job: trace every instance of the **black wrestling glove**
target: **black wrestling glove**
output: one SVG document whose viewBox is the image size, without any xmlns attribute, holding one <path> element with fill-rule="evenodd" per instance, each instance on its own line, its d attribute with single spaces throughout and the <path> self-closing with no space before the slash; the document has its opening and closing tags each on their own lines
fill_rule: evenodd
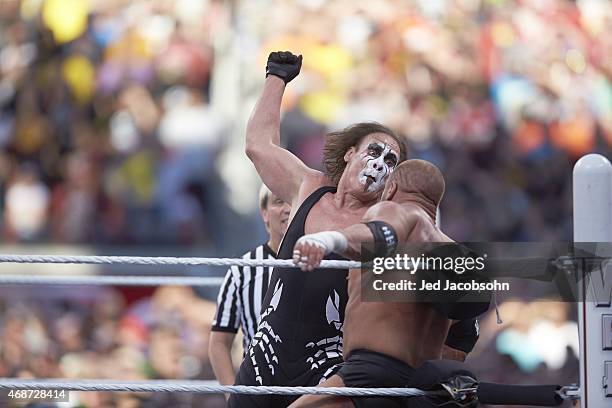
<svg viewBox="0 0 612 408">
<path fill-rule="evenodd" d="M 266 70 L 266 77 L 269 75 L 273 75 L 283 79 L 286 85 L 299 74 L 302 63 L 302 55 L 297 56 L 287 51 L 283 52 L 279 51 L 270 53 L 267 61 Z"/>
</svg>

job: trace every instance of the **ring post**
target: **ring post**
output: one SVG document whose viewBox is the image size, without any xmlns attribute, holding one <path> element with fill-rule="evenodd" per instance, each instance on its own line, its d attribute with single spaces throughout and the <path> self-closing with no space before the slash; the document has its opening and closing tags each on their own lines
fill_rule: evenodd
<svg viewBox="0 0 612 408">
<path fill-rule="evenodd" d="M 581 276 L 582 299 L 578 304 L 579 329 L 580 333 L 580 362 L 581 408 L 600 408 L 612 406 L 612 310 L 611 306 L 612 288 L 612 263 L 607 268 L 608 262 L 603 262 L 601 270 L 601 279 L 585 279 L 585 275 Z M 612 243 L 612 164 L 604 157 L 597 154 L 589 154 L 584 156 L 575 164 L 573 172 L 573 202 L 574 242 Z M 609 250 L 598 245 L 596 255 L 609 256 Z M 603 284 L 603 287 L 596 288 L 593 286 Z"/>
</svg>

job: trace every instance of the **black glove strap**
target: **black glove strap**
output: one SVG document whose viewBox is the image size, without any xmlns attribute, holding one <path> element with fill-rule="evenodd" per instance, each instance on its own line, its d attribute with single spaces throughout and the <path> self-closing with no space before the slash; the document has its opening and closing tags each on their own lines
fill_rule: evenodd
<svg viewBox="0 0 612 408">
<path fill-rule="evenodd" d="M 274 63 L 269 63 L 266 67 L 266 79 L 269 75 L 273 75 L 280 78 L 281 79 L 286 83 L 288 83 L 287 79 L 289 75 L 289 73 L 285 70 L 284 70 L 276 64 Z"/>
</svg>

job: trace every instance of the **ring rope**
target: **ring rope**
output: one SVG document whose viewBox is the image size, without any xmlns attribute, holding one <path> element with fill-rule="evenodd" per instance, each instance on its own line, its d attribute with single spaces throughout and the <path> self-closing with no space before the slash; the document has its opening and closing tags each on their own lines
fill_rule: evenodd
<svg viewBox="0 0 612 408">
<path fill-rule="evenodd" d="M 223 386 L 214 381 L 198 381 L 164 380 L 131 382 L 110 380 L 89 380 L 69 381 L 62 379 L 22 379 L 0 378 L 0 389 L 15 389 L 22 390 L 41 389 L 75 391 L 161 392 L 223 393 L 261 395 L 275 394 L 280 395 L 297 395 L 310 394 L 314 395 L 363 396 L 385 396 L 390 397 L 423 396 L 429 395 L 424 391 L 416 388 L 373 388 L 250 386 L 239 385 Z M 292 260 L 257 260 L 222 258 L 133 257 L 123 256 L 74 256 L 52 255 L 0 255 L 0 263 L 47 263 L 70 264 L 112 264 L 157 265 L 267 266 L 296 267 Z M 147 286 L 167 285 L 209 286 L 222 284 L 223 278 L 207 277 L 178 276 L 82 276 L 0 275 L 0 284 L 21 284 L 130 285 Z M 361 267 L 361 263 L 350 261 L 323 260 L 321 268 L 336 268 L 341 269 Z M 576 386 L 561 387 L 560 395 L 563 399 L 579 397 L 580 391 Z"/>
<path fill-rule="evenodd" d="M 247 386 L 243 385 L 223 386 L 214 381 L 192 381 L 170 380 L 134 381 L 98 380 L 99 379 L 73 381 L 62 379 L 22 379 L 0 378 L 0 389 L 38 389 L 76 391 L 107 391 L 130 392 L 183 392 L 206 393 L 218 393 L 264 395 L 272 394 L 279 395 L 301 395 L 305 394 L 320 395 L 359 396 L 386 396 L 391 397 L 422 396 L 427 395 L 424 391 L 414 388 L 356 388 L 334 387 L 295 387 L 273 386 Z"/>
<path fill-rule="evenodd" d="M 200 265 L 221 266 L 245 266 L 254 267 L 258 266 L 271 267 L 275 267 L 298 268 L 292 260 L 264 259 L 222 258 L 187 257 L 147 257 L 125 256 L 82 256 L 60 255 L 20 255 L 2 254 L 0 257 L 0 263 L 42 263 L 65 264 L 104 264 L 111 265 L 115 264 L 130 265 L 183 265 L 196 266 Z M 323 260 L 318 268 L 331 269 L 346 269 L 361 268 L 361 262 L 338 260 Z"/>
<path fill-rule="evenodd" d="M 0 284 L 9 285 L 106 285 L 129 286 L 159 286 L 164 285 L 187 286 L 220 286 L 225 278 L 219 277 L 174 276 L 116 276 L 80 275 L 76 276 L 56 275 L 0 275 Z"/>
</svg>

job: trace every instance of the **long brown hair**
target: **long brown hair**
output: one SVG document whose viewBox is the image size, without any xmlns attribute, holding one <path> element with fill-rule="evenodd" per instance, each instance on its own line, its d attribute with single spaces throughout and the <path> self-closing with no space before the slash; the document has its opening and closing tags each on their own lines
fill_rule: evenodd
<svg viewBox="0 0 612 408">
<path fill-rule="evenodd" d="M 405 161 L 407 155 L 405 142 L 392 130 L 381 124 L 374 122 L 354 124 L 336 132 L 331 132 L 326 135 L 323 150 L 323 163 L 326 176 L 331 180 L 334 185 L 337 185 L 347 164 L 344 160 L 344 155 L 350 147 L 357 146 L 365 136 L 375 133 L 383 133 L 388 135 L 394 139 L 398 144 L 400 148 L 399 157 L 399 162 Z"/>
</svg>

